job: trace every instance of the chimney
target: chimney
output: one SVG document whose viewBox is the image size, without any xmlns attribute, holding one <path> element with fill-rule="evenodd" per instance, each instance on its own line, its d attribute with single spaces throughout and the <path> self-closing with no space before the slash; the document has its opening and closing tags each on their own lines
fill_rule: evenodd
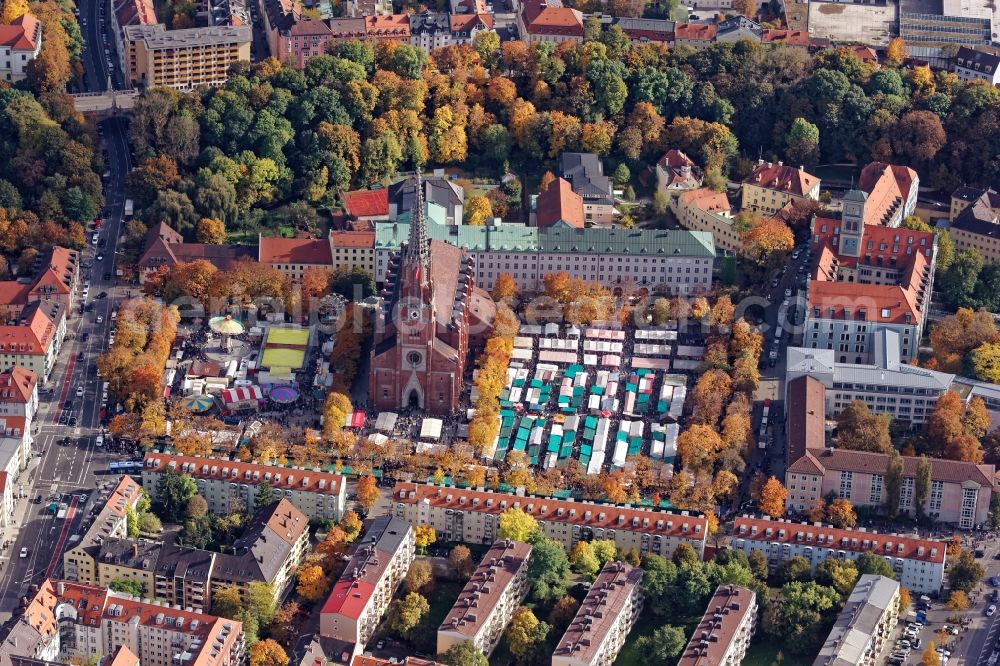
<svg viewBox="0 0 1000 666">
<path fill-rule="evenodd" d="M 133 557 L 136 557 L 138 553 L 138 544 L 133 542 L 132 547 L 132 553 Z"/>
</svg>

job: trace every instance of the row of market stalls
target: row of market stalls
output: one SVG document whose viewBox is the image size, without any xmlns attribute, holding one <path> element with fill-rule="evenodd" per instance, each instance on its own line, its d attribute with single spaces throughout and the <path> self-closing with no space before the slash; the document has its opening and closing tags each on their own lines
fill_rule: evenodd
<svg viewBox="0 0 1000 666">
<path fill-rule="evenodd" d="M 701 362 L 705 348 L 677 344 L 676 330 L 649 329 L 630 332 L 605 327 L 567 328 L 562 332 L 556 324 L 541 326 L 523 325 L 514 341 L 512 358 L 500 397 L 500 431 L 489 454 L 501 461 L 512 451 L 523 451 L 531 464 L 548 469 L 575 458 L 591 474 L 626 466 L 629 459 L 643 453 L 671 467 L 676 456 L 677 421 L 681 417 L 687 393 L 687 375 L 670 373 L 672 361 Z M 474 387 L 472 401 L 478 399 Z"/>
</svg>

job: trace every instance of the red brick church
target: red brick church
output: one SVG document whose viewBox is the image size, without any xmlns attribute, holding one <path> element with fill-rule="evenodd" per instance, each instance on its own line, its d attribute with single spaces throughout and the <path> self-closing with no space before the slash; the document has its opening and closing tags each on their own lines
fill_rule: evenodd
<svg viewBox="0 0 1000 666">
<path fill-rule="evenodd" d="M 448 415 L 458 411 L 470 346 L 477 346 L 490 332 L 496 307 L 489 295 L 474 284 L 474 260 L 462 249 L 444 242 L 428 240 L 424 216 L 424 204 L 418 184 L 418 199 L 413 209 L 408 242 L 390 262 L 382 295 L 383 305 L 376 317 L 369 383 L 369 407 L 380 410 L 419 409 L 431 414 Z"/>
</svg>

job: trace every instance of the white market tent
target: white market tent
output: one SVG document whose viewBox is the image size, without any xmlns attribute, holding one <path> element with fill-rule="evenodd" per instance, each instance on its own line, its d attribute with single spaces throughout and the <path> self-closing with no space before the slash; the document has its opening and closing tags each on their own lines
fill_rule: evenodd
<svg viewBox="0 0 1000 666">
<path fill-rule="evenodd" d="M 420 440 L 439 440 L 441 436 L 443 427 L 443 422 L 441 419 L 433 418 L 424 418 L 421 425 L 420 436 Z"/>
<path fill-rule="evenodd" d="M 398 414 L 394 412 L 381 412 L 377 417 L 375 425 L 375 430 L 382 432 L 390 432 L 394 429 L 398 416 Z"/>
</svg>

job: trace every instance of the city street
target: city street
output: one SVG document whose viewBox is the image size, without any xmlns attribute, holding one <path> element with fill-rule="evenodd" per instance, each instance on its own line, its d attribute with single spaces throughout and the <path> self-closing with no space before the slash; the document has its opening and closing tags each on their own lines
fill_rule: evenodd
<svg viewBox="0 0 1000 666">
<path fill-rule="evenodd" d="M 61 571 L 61 552 L 80 538 L 106 494 L 96 490 L 113 482 L 113 477 L 104 475 L 113 456 L 95 448 L 95 437 L 100 431 L 101 382 L 97 375 L 96 358 L 107 349 L 113 322 L 112 311 L 126 290 L 115 285 L 115 260 L 118 243 L 124 229 L 125 177 L 130 167 L 125 119 L 113 118 L 101 124 L 107 155 L 106 203 L 100 237 L 104 247 L 92 243 L 93 230 L 86 233 L 88 247 L 82 252 L 76 304 L 68 313 L 67 334 L 48 382 L 40 386 L 40 406 L 34 422 L 33 458 L 20 477 L 13 523 L 0 532 L 10 545 L 0 551 L 0 620 L 7 620 L 33 584 Z M 81 5 L 88 18 L 83 31 L 88 46 L 84 56 L 89 92 L 105 90 L 107 69 L 100 40 L 97 4 Z M 50 501 L 68 504 L 66 518 L 62 521 L 47 509 Z M 83 312 L 83 292 L 86 285 L 90 287 L 87 301 L 94 305 L 90 312 Z M 60 425 L 60 417 L 76 417 L 76 426 Z M 72 409 L 64 409 L 67 400 L 72 400 Z M 76 395 L 81 386 L 85 392 L 81 398 Z M 104 291 L 107 297 L 97 298 Z"/>
</svg>

